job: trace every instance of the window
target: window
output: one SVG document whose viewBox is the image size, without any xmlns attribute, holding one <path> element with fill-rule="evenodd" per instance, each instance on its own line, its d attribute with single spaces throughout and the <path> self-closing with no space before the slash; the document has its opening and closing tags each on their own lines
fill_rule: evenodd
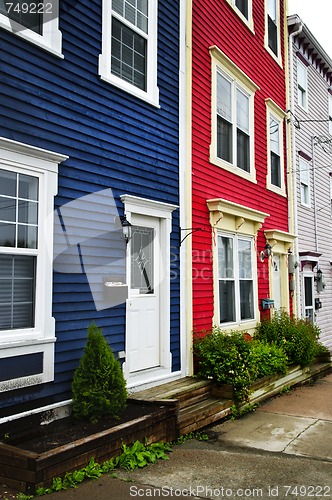
<svg viewBox="0 0 332 500">
<path fill-rule="evenodd" d="M 230 5 L 234 10 L 239 17 L 249 28 L 249 29 L 253 31 L 252 7 L 252 0 L 227 0 Z"/>
<path fill-rule="evenodd" d="M 329 96 L 329 132 L 331 136 L 332 134 L 332 97 L 330 94 Z"/>
<path fill-rule="evenodd" d="M 158 105 L 157 71 L 157 2 L 150 0 L 103 0 L 103 32 L 102 53 L 100 57 L 99 73 L 102 79 L 116 85 L 124 90 L 150 102 L 151 104 Z"/>
<path fill-rule="evenodd" d="M 41 47 L 41 48 L 49 51 L 62 58 L 61 50 L 62 40 L 58 19 L 59 0 L 54 0 L 51 2 L 44 1 L 36 4 L 26 3 L 21 1 L 15 2 L 11 2 L 4 0 L 0 0 L 0 27 L 5 29 L 24 39 Z M 33 5 L 37 5 L 37 9 L 32 9 Z"/>
<path fill-rule="evenodd" d="M 308 90 L 307 77 L 307 68 L 298 58 L 297 61 L 297 74 L 298 96 L 298 103 L 303 109 L 307 110 L 308 102 L 308 98 L 307 94 Z"/>
<path fill-rule="evenodd" d="M 0 139 L 0 361 L 5 358 L 15 358 L 24 355 L 37 354 L 42 357 L 42 373 L 29 379 L 22 380 L 22 385 L 41 383 L 53 379 L 54 321 L 51 315 L 52 307 L 52 274 L 54 197 L 57 191 L 57 173 L 58 163 L 67 157 L 5 139 Z M 0 390 L 8 390 L 21 386 L 17 380 L 11 388 L 11 381 L 0 382 Z"/>
<path fill-rule="evenodd" d="M 268 170 L 267 187 L 272 190 L 280 194 L 285 194 L 283 147 L 283 120 L 285 113 L 270 99 L 266 99 L 267 113 L 267 125 L 268 127 L 267 132 L 268 154 Z"/>
<path fill-rule="evenodd" d="M 211 162 L 255 182 L 253 154 L 254 145 L 253 126 L 254 102 L 254 92 L 258 87 L 217 48 L 211 48 L 211 52 L 213 64 L 213 93 L 212 104 L 215 108 L 212 125 L 213 129 L 213 138 L 211 146 Z M 214 57 L 218 57 L 218 62 Z"/>
<path fill-rule="evenodd" d="M 267 0 L 267 45 L 268 47 L 276 57 L 279 57 L 279 4 L 278 0 Z"/>
<path fill-rule="evenodd" d="M 301 204 L 309 207 L 310 205 L 310 174 L 309 163 L 302 158 L 299 159 L 300 181 Z"/>
<path fill-rule="evenodd" d="M 252 263 L 253 255 L 253 243 L 252 239 L 238 236 L 228 236 L 218 235 L 218 262 L 219 284 L 219 291 L 220 323 L 237 323 L 254 319 L 254 298 L 253 275 L 253 267 Z"/>
<path fill-rule="evenodd" d="M 281 160 L 280 155 L 281 157 L 280 144 L 280 122 L 272 116 L 270 118 L 270 150 L 271 172 L 271 184 L 277 187 L 281 188 Z"/>
</svg>

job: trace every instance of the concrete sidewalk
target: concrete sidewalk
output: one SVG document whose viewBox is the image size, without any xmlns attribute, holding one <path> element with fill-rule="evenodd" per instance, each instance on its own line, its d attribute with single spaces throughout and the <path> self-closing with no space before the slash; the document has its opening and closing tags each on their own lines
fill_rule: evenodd
<svg viewBox="0 0 332 500">
<path fill-rule="evenodd" d="M 160 461 L 156 464 L 132 472 L 118 471 L 116 479 L 108 475 L 97 480 L 83 483 L 75 490 L 68 490 L 46 496 L 50 500 L 110 500 L 114 499 L 125 500 L 135 497 L 152 498 L 174 497 L 180 499 L 189 498 L 206 498 L 219 499 L 225 497 L 293 498 L 297 496 L 304 498 L 320 497 L 332 498 L 332 373 L 312 384 L 293 389 L 290 393 L 278 396 L 264 403 L 253 412 L 235 421 L 230 420 L 210 427 L 207 431 L 211 438 L 206 442 L 192 440 L 173 448 L 169 461 Z"/>
</svg>

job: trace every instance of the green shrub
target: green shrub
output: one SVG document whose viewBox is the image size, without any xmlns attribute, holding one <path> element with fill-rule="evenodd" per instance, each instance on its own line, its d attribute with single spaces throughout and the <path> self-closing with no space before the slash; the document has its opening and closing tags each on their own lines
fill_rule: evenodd
<svg viewBox="0 0 332 500">
<path fill-rule="evenodd" d="M 278 374 L 286 374 L 288 366 L 288 358 L 282 348 L 274 344 L 268 344 L 262 341 L 256 340 L 250 343 L 251 353 L 251 364 L 250 368 L 252 381 L 263 377 Z"/>
<path fill-rule="evenodd" d="M 282 348 L 286 354 L 290 363 L 300 364 L 302 366 L 307 366 L 311 364 L 317 351 L 318 339 L 320 332 L 319 328 L 315 325 L 304 319 L 298 319 L 291 316 L 284 312 L 280 312 L 275 314 L 271 320 L 263 322 L 257 326 L 255 338 L 277 346 Z"/>
<path fill-rule="evenodd" d="M 112 351 L 103 336 L 102 331 L 93 322 L 88 329 L 87 343 L 79 365 L 74 374 L 72 386 L 73 403 L 72 408 L 73 416 L 79 420 L 86 419 L 96 423 L 103 415 L 108 415 L 116 419 L 120 417 L 126 406 L 127 393 L 125 380 L 119 362 L 115 359 Z"/>
<path fill-rule="evenodd" d="M 249 395 L 250 375 L 250 344 L 243 339 L 243 334 L 239 332 L 234 332 L 227 334 L 215 326 L 211 333 L 201 338 L 195 338 L 194 343 L 194 352 L 198 357 L 198 376 L 212 380 L 217 383 L 223 383 L 230 384 L 234 387 L 235 397 L 237 401 L 248 400 Z"/>
</svg>

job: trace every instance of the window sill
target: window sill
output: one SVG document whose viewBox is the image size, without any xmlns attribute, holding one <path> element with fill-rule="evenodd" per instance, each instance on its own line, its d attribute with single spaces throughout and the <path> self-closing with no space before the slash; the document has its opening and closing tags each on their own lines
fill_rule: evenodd
<svg viewBox="0 0 332 500">
<path fill-rule="evenodd" d="M 226 0 L 229 5 L 237 15 L 244 25 L 251 31 L 253 35 L 255 35 L 253 22 L 252 15 L 248 20 L 241 12 L 230 0 Z"/>
<path fill-rule="evenodd" d="M 268 46 L 269 45 L 265 45 L 265 48 L 266 50 L 269 54 L 280 67 L 282 70 L 283 68 L 283 63 L 282 65 L 281 55 L 277 56 Z"/>
<path fill-rule="evenodd" d="M 109 84 L 113 85 L 139 99 L 157 108 L 160 108 L 159 99 L 159 90 L 157 86 L 150 92 L 145 92 L 134 86 L 111 74 L 106 74 L 100 71 L 100 79 L 105 82 Z"/>
<path fill-rule="evenodd" d="M 280 188 L 271 184 L 267 184 L 267 189 L 270 191 L 283 197 L 286 197 L 286 192 L 284 187 L 282 188 Z"/>
<path fill-rule="evenodd" d="M 23 39 L 32 44 L 44 50 L 61 59 L 64 59 L 64 55 L 62 53 L 62 34 L 57 28 L 52 32 L 51 39 L 45 39 L 47 38 L 40 35 L 28 29 L 24 29 L 16 23 L 8 21 L 8 18 L 0 14 L 0 28 L 2 28 L 16 36 Z M 17 28 L 15 29 L 15 24 L 17 24 Z M 14 29 L 11 27 L 13 23 Z"/>
<path fill-rule="evenodd" d="M 218 167 L 219 167 L 247 180 L 253 183 L 257 184 L 256 175 L 255 176 L 255 171 L 251 173 L 245 171 L 239 168 L 234 166 L 229 163 L 224 161 L 212 154 L 210 156 L 210 162 Z"/>
</svg>

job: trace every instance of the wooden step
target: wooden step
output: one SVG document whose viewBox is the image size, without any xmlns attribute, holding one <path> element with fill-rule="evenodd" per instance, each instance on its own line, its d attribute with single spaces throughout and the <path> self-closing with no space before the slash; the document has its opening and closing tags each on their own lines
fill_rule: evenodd
<svg viewBox="0 0 332 500">
<path fill-rule="evenodd" d="M 163 384 L 159 386 L 149 389 L 137 392 L 132 394 L 130 399 L 140 401 L 154 401 L 177 400 L 180 408 L 182 408 L 206 398 L 210 394 L 211 388 L 211 382 L 204 380 L 199 380 L 192 377 L 186 377 L 167 384 Z"/>
<path fill-rule="evenodd" d="M 207 397 L 205 399 L 183 408 L 179 411 L 179 434 L 181 435 L 201 429 L 212 423 L 225 417 L 231 413 L 232 400 L 215 398 L 213 397 Z"/>
</svg>

